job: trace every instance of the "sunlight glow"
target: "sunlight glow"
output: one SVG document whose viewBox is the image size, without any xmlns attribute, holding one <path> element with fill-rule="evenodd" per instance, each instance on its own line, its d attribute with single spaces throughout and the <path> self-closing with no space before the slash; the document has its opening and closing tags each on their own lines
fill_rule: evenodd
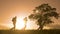
<svg viewBox="0 0 60 34">
<path fill-rule="evenodd" d="M 25 24 L 24 20 L 22 19 L 24 18 L 18 18 L 17 16 L 16 28 L 18 30 L 23 30 L 23 29 L 25 26 L 26 25 L 26 30 L 36 29 L 35 30 L 38 28 L 38 24 L 37 26 L 36 24 L 34 28 L 34 25 L 32 25 L 36 23 L 32 23 L 35 21 L 29 21 L 29 18 L 28 20 L 26 24 Z M 42 29 L 51 29 L 49 27 L 45 27 Z"/>
<path fill-rule="evenodd" d="M 50 27 L 45 26 L 43 29 L 48 29 L 48 30 L 52 28 Z"/>
<path fill-rule="evenodd" d="M 21 30 L 23 27 L 24 29 L 25 24 L 23 20 L 23 18 L 17 18 L 16 29 Z"/>
</svg>

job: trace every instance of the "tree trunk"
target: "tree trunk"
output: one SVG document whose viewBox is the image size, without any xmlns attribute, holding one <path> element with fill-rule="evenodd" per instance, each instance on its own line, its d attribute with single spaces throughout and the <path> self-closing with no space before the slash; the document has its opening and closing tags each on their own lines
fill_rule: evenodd
<svg viewBox="0 0 60 34">
<path fill-rule="evenodd" d="M 40 30 L 40 25 L 39 28 L 36 30 Z"/>
<path fill-rule="evenodd" d="M 43 30 L 43 26 L 40 26 L 40 30 Z"/>
<path fill-rule="evenodd" d="M 43 26 L 41 26 L 37 29 L 39 30 L 43 30 Z"/>
</svg>

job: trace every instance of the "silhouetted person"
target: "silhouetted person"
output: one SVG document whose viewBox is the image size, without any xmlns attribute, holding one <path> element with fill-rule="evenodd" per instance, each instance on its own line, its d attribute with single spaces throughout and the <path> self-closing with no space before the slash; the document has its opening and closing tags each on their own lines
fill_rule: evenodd
<svg viewBox="0 0 60 34">
<path fill-rule="evenodd" d="M 24 31 L 26 29 L 27 19 L 27 17 L 25 17 L 24 20 L 25 25 L 23 29 Z"/>
<path fill-rule="evenodd" d="M 16 24 L 16 17 L 17 19 L 16 15 L 13 19 L 12 17 L 13 26 L 15 26 L 10 30 L 15 30 Z"/>
</svg>

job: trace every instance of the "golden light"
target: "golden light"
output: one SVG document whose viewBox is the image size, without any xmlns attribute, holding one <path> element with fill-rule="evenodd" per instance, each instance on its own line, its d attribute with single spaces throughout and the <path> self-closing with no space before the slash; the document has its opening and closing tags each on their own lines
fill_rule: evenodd
<svg viewBox="0 0 60 34">
<path fill-rule="evenodd" d="M 24 29 L 25 24 L 23 20 L 23 18 L 17 18 L 16 27 L 16 29 L 21 30 L 23 27 Z"/>
<path fill-rule="evenodd" d="M 32 24 L 31 22 L 33 21 L 29 21 L 29 18 L 28 20 L 26 24 L 25 24 L 24 20 L 23 19 L 25 18 L 21 18 L 17 17 L 16 28 L 18 30 L 22 30 L 25 26 L 26 25 L 26 30 L 35 29 L 39 28 L 37 26 L 36 24 L 35 28 L 33 24 L 35 23 Z M 51 29 L 49 27 L 45 27 L 42 29 Z"/>
<path fill-rule="evenodd" d="M 52 28 L 47 26 L 46 26 L 42 29 L 48 29 L 48 30 Z"/>
</svg>

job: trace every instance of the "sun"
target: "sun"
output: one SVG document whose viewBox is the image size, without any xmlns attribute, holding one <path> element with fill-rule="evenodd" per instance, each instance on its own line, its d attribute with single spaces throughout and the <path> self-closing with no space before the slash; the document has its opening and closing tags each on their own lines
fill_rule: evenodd
<svg viewBox="0 0 60 34">
<path fill-rule="evenodd" d="M 23 20 L 23 18 L 17 18 L 16 27 L 16 29 L 21 30 L 23 27 L 24 29 L 25 24 Z"/>
</svg>

